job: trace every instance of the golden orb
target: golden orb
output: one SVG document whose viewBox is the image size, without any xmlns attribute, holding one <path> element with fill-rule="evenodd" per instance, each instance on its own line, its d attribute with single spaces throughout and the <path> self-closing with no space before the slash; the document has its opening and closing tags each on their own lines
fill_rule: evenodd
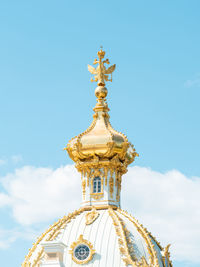
<svg viewBox="0 0 200 267">
<path fill-rule="evenodd" d="M 107 98 L 106 97 L 108 92 L 106 87 L 102 86 L 98 86 L 95 90 L 95 96 L 99 99 Z"/>
</svg>

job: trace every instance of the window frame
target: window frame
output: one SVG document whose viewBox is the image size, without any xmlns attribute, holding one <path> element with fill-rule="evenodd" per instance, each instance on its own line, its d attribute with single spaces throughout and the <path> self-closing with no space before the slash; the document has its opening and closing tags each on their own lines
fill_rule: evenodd
<svg viewBox="0 0 200 267">
<path fill-rule="evenodd" d="M 97 194 L 102 193 L 102 178 L 99 176 L 97 176 L 93 178 L 92 191 L 93 194 Z"/>
</svg>

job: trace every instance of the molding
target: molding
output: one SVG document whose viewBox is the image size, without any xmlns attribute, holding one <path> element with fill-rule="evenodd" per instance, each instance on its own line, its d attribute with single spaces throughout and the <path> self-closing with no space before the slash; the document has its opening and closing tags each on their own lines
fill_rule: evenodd
<svg viewBox="0 0 200 267">
<path fill-rule="evenodd" d="M 117 210 L 119 208 L 117 206 L 111 205 L 95 205 L 91 206 L 85 206 L 81 208 L 85 211 L 93 210 L 92 209 L 94 206 L 96 210 L 106 210 L 110 208 L 115 209 L 113 210 Z"/>
</svg>

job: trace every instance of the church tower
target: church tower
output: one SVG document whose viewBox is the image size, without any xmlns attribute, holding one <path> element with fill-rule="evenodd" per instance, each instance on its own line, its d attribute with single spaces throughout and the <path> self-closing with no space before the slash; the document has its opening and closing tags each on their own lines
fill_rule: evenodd
<svg viewBox="0 0 200 267">
<path fill-rule="evenodd" d="M 95 94 L 97 98 L 97 103 L 94 109 L 93 122 L 87 130 L 76 137 L 71 139 L 66 148 L 71 158 L 76 164 L 77 170 L 81 173 L 82 187 L 82 206 L 105 206 L 110 205 L 116 207 L 120 207 L 120 201 L 121 183 L 122 175 L 127 172 L 127 166 L 134 161 L 134 159 L 137 154 L 131 143 L 129 143 L 127 138 L 124 134 L 113 129 L 109 121 L 108 106 L 106 102 L 106 97 L 108 92 L 105 86 L 105 80 L 112 81 L 112 79 L 109 80 L 108 75 L 112 73 L 115 69 L 115 64 L 106 69 L 105 64 L 109 64 L 108 59 L 104 60 L 105 52 L 101 50 L 98 53 L 99 60 L 95 59 L 94 64 L 98 64 L 97 68 L 88 65 L 88 70 L 95 75 L 95 79 L 90 81 L 98 81 L 98 86 L 95 91 Z"/>
<path fill-rule="evenodd" d="M 80 175 L 80 179 L 82 187 L 82 200 L 81 207 L 72 213 L 65 216 L 53 225 L 48 228 L 46 232 L 41 235 L 31 249 L 26 257 L 22 267 L 77 267 L 81 265 L 93 267 L 123 267 L 127 266 L 142 267 L 172 267 L 169 251 L 169 245 L 163 248 L 157 240 L 132 216 L 120 208 L 120 198 L 122 177 L 127 171 L 128 164 L 131 164 L 138 155 L 132 145 L 124 134 L 113 129 L 110 123 L 106 98 L 108 92 L 105 86 L 105 81 L 112 81 L 112 74 L 115 69 L 115 65 L 108 67 L 105 66 L 110 64 L 108 59 L 104 59 L 106 53 L 101 49 L 97 54 L 99 59 L 95 59 L 93 64 L 98 66 L 96 68 L 88 65 L 88 70 L 95 76 L 90 80 L 98 83 L 95 92 L 97 102 L 94 108 L 93 121 L 87 130 L 70 140 L 65 148 L 73 161 Z"/>
</svg>

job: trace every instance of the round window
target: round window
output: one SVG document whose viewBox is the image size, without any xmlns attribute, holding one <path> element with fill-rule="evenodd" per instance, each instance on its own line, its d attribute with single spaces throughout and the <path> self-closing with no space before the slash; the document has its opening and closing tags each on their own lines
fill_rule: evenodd
<svg viewBox="0 0 200 267">
<path fill-rule="evenodd" d="M 74 250 L 74 255 L 79 261 L 83 261 L 83 260 L 87 259 L 90 253 L 90 249 L 87 245 L 83 244 L 81 244 L 77 246 Z"/>
<path fill-rule="evenodd" d="M 71 249 L 69 252 L 72 256 L 72 260 L 78 264 L 84 264 L 92 260 L 93 256 L 95 253 L 95 251 L 92 244 L 87 240 L 83 238 L 83 235 L 80 235 L 77 241 L 73 242 L 71 245 Z"/>
</svg>

